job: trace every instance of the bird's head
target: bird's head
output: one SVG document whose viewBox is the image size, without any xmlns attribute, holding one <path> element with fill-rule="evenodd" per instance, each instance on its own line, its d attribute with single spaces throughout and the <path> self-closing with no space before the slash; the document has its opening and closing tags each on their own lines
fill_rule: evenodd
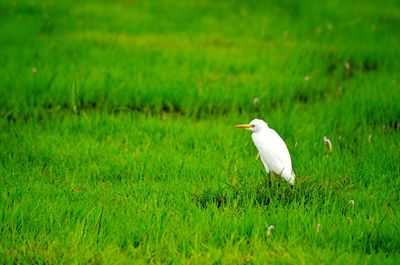
<svg viewBox="0 0 400 265">
<path fill-rule="evenodd" d="M 263 129 L 268 128 L 268 124 L 262 120 L 258 119 L 254 119 L 248 124 L 243 124 L 235 125 L 236 128 L 244 128 L 249 130 L 253 132 L 257 132 Z"/>
</svg>

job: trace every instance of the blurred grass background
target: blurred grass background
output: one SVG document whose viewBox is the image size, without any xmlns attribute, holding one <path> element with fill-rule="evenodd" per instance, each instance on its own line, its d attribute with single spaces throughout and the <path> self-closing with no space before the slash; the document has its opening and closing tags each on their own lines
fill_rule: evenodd
<svg viewBox="0 0 400 265">
<path fill-rule="evenodd" d="M 398 1 L 302 1 L 40 1 L 0 1 L 0 77 L 0 184 L 2 212 L 0 224 L 0 260 L 4 263 L 217 263 L 226 264 L 295 263 L 397 264 L 399 260 L 399 241 L 400 103 L 399 73 L 400 67 L 400 5 Z M 248 133 L 234 130 L 232 125 L 249 121 L 255 117 L 264 119 L 286 140 L 299 181 L 294 190 L 278 180 L 267 180 Z M 328 136 L 334 145 L 330 154 L 323 145 L 322 136 Z M 266 235 L 269 224 L 277 227 L 271 237 Z"/>
<path fill-rule="evenodd" d="M 34 111 L 45 113 L 68 109 L 93 109 L 120 110 L 125 108 L 142 112 L 157 113 L 164 111 L 173 111 L 191 116 L 216 113 L 257 111 L 251 103 L 255 96 L 261 99 L 263 111 L 270 111 L 281 105 L 291 108 L 297 103 L 334 100 L 343 96 L 369 104 L 372 113 L 376 112 L 374 105 L 383 100 L 389 112 L 399 112 L 398 104 L 384 99 L 398 97 L 398 90 L 394 89 L 398 83 L 397 73 L 399 68 L 399 20 L 398 3 L 394 1 L 383 4 L 375 1 L 354 3 L 308 1 L 304 4 L 281 1 L 215 2 L 197 1 L 122 1 L 118 3 L 107 1 L 62 2 L 8 1 L 1 4 L 3 37 L 1 42 L 2 80 L 1 104 L 3 116 L 29 116 Z M 376 78 L 377 71 L 382 78 Z M 303 81 L 307 75 L 309 82 Z"/>
</svg>

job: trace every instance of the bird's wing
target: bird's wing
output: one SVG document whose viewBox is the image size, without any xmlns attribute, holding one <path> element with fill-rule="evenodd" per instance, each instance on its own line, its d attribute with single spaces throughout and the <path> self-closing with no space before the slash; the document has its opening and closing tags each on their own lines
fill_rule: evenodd
<svg viewBox="0 0 400 265">
<path fill-rule="evenodd" d="M 286 145 L 280 136 L 273 130 L 269 129 L 268 131 L 253 138 L 255 144 L 260 153 L 260 155 L 263 161 L 267 165 L 269 169 L 280 175 L 283 170 L 292 170 L 290 154 L 289 153 Z"/>
<path fill-rule="evenodd" d="M 290 165 L 291 168 L 291 158 L 287 147 L 285 143 L 281 137 L 274 130 L 270 129 L 271 139 L 272 137 L 271 149 L 281 163 L 286 166 Z"/>
</svg>

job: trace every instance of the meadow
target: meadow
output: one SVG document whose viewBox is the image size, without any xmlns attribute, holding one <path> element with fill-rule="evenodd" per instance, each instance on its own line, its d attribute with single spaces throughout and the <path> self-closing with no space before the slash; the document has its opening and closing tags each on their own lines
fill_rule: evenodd
<svg viewBox="0 0 400 265">
<path fill-rule="evenodd" d="M 0 262 L 4 264 L 355 264 L 400 264 L 400 5 L 398 1 L 198 1 L 5 1 L 0 1 L 0 204 Z M 248 122 L 255 118 L 263 119 L 282 136 L 288 146 L 297 178 L 293 187 L 281 179 L 268 177 L 260 161 L 254 160 L 257 154 L 249 132 L 236 129 L 232 125 Z M 332 153 L 324 145 L 324 135 L 332 141 Z"/>
</svg>

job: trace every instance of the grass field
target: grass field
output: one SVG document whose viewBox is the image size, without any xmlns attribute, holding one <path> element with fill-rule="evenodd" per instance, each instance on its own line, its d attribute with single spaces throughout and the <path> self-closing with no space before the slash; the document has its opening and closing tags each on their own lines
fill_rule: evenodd
<svg viewBox="0 0 400 265">
<path fill-rule="evenodd" d="M 8 264 L 22 263 L 81 264 L 153 264 L 400 264 L 400 5 L 398 1 L 157 1 L 4 1 L 0 1 L 0 206 L 0 262 Z M 282 180 L 267 177 L 248 132 L 234 129 L 232 125 L 248 122 L 254 118 L 262 118 L 286 140 L 298 180 L 293 188 Z M 329 152 L 323 144 L 324 135 L 332 141 L 333 151 Z M 267 231 L 270 224 L 276 228 L 270 235 Z"/>
</svg>

